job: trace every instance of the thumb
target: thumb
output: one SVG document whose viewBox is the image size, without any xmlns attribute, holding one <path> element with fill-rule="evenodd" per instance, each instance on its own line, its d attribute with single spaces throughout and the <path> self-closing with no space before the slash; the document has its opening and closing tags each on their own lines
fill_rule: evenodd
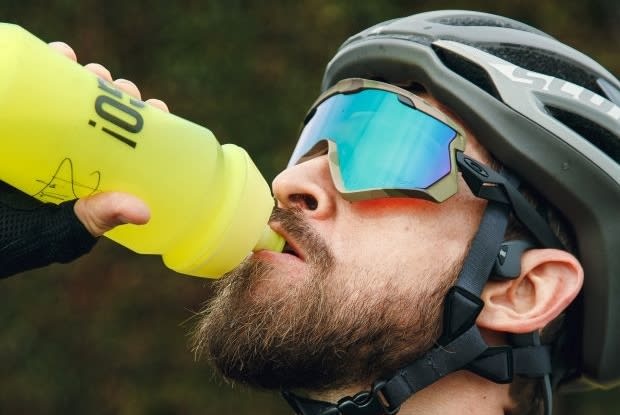
<svg viewBox="0 0 620 415">
<path fill-rule="evenodd" d="M 145 203 L 135 196 L 126 193 L 116 192 L 104 192 L 95 195 L 80 199 L 74 204 L 74 210 L 77 217 L 93 236 L 100 236 L 104 233 L 119 225 L 128 223 L 135 224 L 144 224 L 148 222 L 150 218 L 150 212 Z"/>
</svg>

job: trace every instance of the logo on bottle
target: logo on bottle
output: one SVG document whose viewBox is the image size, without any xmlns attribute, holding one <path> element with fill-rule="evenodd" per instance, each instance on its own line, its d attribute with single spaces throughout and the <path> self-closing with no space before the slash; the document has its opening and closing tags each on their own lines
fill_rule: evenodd
<svg viewBox="0 0 620 415">
<path fill-rule="evenodd" d="M 131 134 L 139 133 L 142 129 L 144 124 L 144 119 L 138 110 L 144 107 L 145 103 L 139 100 L 130 97 L 128 105 L 122 102 L 123 97 L 123 93 L 101 78 L 97 78 L 99 89 L 103 90 L 106 94 L 101 94 L 96 97 L 94 106 L 97 114 L 101 119 L 110 123 L 112 128 L 102 125 L 101 130 L 105 133 L 125 144 L 133 148 L 137 145 L 136 141 L 129 138 Z M 91 119 L 88 123 L 93 127 L 97 127 L 97 122 Z"/>
</svg>

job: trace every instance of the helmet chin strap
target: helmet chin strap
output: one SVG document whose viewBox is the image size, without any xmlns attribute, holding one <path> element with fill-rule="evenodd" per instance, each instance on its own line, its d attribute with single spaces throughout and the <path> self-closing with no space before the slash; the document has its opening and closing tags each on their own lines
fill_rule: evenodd
<svg viewBox="0 0 620 415">
<path fill-rule="evenodd" d="M 516 180 L 506 174 L 500 174 L 458 151 L 457 162 L 463 177 L 474 194 L 488 201 L 480 225 L 456 282 L 445 297 L 442 334 L 436 344 L 421 357 L 386 378 L 375 381 L 370 389 L 341 399 L 336 403 L 327 402 L 301 397 L 287 390 L 281 392 L 297 415 L 395 415 L 402 404 L 414 394 L 449 374 L 461 370 L 468 370 L 496 383 L 511 383 L 515 375 L 541 379 L 544 385 L 545 405 L 545 415 L 552 415 L 550 376 L 552 371 L 549 347 L 541 345 L 538 332 L 510 336 L 511 345 L 489 347 L 483 339 L 475 322 L 483 306 L 480 295 L 491 274 L 499 273 L 502 278 L 516 278 L 519 274 L 519 269 L 506 272 L 502 264 L 518 262 L 523 251 L 533 246 L 525 243 L 502 243 L 511 211 L 532 233 L 543 247 L 563 247 L 546 223 L 518 191 L 516 187 Z"/>
</svg>

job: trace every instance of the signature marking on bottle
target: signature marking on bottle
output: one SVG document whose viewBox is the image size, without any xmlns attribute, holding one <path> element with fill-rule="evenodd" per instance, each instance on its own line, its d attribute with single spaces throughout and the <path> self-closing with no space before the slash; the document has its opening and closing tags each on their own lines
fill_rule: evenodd
<svg viewBox="0 0 620 415">
<path fill-rule="evenodd" d="M 94 176 L 94 185 L 88 185 L 77 181 L 72 160 L 68 157 L 63 159 L 49 180 L 37 179 L 35 180 L 43 185 L 41 189 L 31 196 L 33 196 L 43 200 L 50 199 L 57 202 L 88 196 L 93 194 L 99 190 L 101 179 L 101 172 L 97 170 L 90 173 L 90 177 Z"/>
</svg>

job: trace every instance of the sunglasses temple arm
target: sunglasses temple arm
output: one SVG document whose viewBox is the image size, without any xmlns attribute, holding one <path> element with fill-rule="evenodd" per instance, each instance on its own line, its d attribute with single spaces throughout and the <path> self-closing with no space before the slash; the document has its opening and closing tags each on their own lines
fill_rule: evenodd
<svg viewBox="0 0 620 415">
<path fill-rule="evenodd" d="M 474 195 L 484 199 L 509 205 L 517 219 L 529 230 L 542 246 L 561 249 L 566 249 L 551 229 L 549 225 L 517 189 L 516 185 L 511 183 L 506 177 L 457 150 L 456 156 L 457 164 L 464 180 Z"/>
</svg>

